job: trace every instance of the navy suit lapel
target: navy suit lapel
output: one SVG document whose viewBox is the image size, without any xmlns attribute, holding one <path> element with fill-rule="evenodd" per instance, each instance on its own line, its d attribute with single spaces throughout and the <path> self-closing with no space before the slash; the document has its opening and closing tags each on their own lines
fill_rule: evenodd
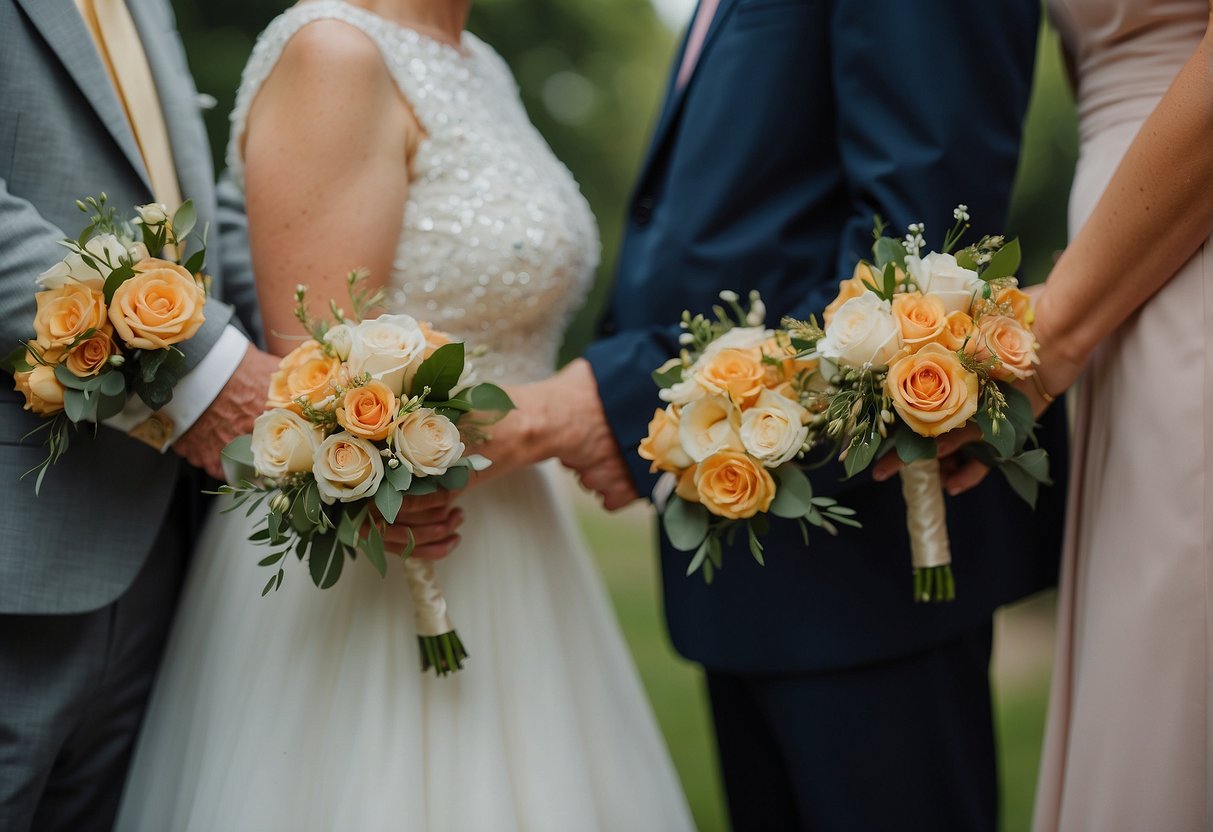
<svg viewBox="0 0 1213 832">
<path fill-rule="evenodd" d="M 681 45 L 671 71 L 663 106 L 644 161 L 638 181 L 643 182 L 648 176 L 655 159 L 679 119 L 686 96 L 707 57 L 712 44 L 738 0 L 721 0 L 707 32 L 695 67 L 686 84 L 679 89 L 675 83 L 685 54 L 690 30 L 690 25 L 683 36 Z"/>
<path fill-rule="evenodd" d="M 46 0 L 16 0 L 56 55 L 130 163 L 132 168 L 150 192 L 150 185 L 142 158 L 126 115 L 86 25 L 72 1 L 50 2 Z"/>
</svg>

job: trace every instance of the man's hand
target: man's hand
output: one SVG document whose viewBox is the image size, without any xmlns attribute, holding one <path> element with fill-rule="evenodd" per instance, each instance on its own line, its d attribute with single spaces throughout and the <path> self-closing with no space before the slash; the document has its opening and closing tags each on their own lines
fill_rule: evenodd
<svg viewBox="0 0 1213 832">
<path fill-rule="evenodd" d="M 216 479 L 224 479 L 220 455 L 224 447 L 238 436 L 251 433 L 254 420 L 264 411 L 270 376 L 278 367 L 279 359 L 250 345 L 235 372 L 210 406 L 189 429 L 172 444 L 172 449 L 191 464 L 204 469 Z"/>
<path fill-rule="evenodd" d="M 481 481 L 554 457 L 578 473 L 582 484 L 600 494 L 607 510 L 615 510 L 638 498 L 603 411 L 592 369 L 584 359 L 576 359 L 553 377 L 539 382 L 507 389 L 518 408 L 491 429 L 491 441 L 476 450 L 494 462 L 492 466 L 476 478 Z"/>
</svg>

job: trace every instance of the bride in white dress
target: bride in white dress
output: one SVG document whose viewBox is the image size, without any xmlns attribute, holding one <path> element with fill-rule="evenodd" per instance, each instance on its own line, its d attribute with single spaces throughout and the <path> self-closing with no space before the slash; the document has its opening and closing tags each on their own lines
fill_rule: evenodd
<svg viewBox="0 0 1213 832">
<path fill-rule="evenodd" d="M 419 671 L 411 600 L 398 566 L 383 579 L 365 563 L 353 563 L 333 589 L 319 592 L 298 562 L 275 594 L 259 597 L 264 578 L 243 512 L 213 515 L 196 550 L 176 624 L 141 735 L 116 827 L 125 830 L 357 830 L 674 831 L 693 828 L 686 803 L 600 581 L 578 534 L 561 482 L 547 464 L 493 479 L 462 496 L 462 542 L 437 568 L 460 634 L 471 654 L 464 671 L 442 679 Z M 327 294 L 340 299 L 341 277 L 348 268 L 381 262 L 392 312 L 408 313 L 489 350 L 480 374 L 507 384 L 551 376 L 563 329 L 588 288 L 599 249 L 593 219 L 573 180 L 529 122 L 506 64 L 491 48 L 469 33 L 452 43 L 415 27 L 404 12 L 428 7 L 448 14 L 462 4 L 437 0 L 370 3 L 385 16 L 338 0 L 312 0 L 289 9 L 264 31 L 245 70 L 233 121 L 229 163 L 248 193 L 254 258 L 267 333 L 289 333 L 293 285 L 309 281 L 317 308 Z M 285 105 L 299 118 L 325 120 L 314 132 L 335 141 L 292 156 L 296 136 L 258 134 L 255 100 L 266 79 L 276 89 L 265 119 Z M 358 101 L 378 94 L 379 76 L 391 92 L 374 118 L 358 118 Z M 405 140 L 398 154 L 374 155 L 377 131 L 398 130 Z M 293 205 L 268 205 L 284 193 L 303 195 Z M 398 205 L 383 205 L 383 193 L 407 195 Z M 347 97 L 355 109 L 348 124 L 340 115 Z M 270 338 L 277 351 L 291 342 Z"/>
</svg>

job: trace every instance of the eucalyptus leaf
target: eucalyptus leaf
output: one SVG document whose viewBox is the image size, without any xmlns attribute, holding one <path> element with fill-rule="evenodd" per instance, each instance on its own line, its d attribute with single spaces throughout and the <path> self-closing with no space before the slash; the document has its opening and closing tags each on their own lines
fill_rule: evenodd
<svg viewBox="0 0 1213 832">
<path fill-rule="evenodd" d="M 935 459 L 937 452 L 937 444 L 933 438 L 922 436 L 914 431 L 907 425 L 901 423 L 894 436 L 895 446 L 898 456 L 903 463 L 907 464 L 924 459 Z"/>
<path fill-rule="evenodd" d="M 1007 419 L 993 420 L 983 408 L 973 418 L 981 430 L 984 441 L 992 447 L 1000 458 L 1010 458 L 1015 452 L 1017 433 L 1013 424 Z"/>
<path fill-rule="evenodd" d="M 76 423 L 88 420 L 95 413 L 97 402 L 95 398 L 88 398 L 83 391 L 69 388 L 64 390 L 64 410 L 69 420 Z"/>
<path fill-rule="evenodd" d="M 873 243 L 873 254 L 877 268 L 883 271 L 887 264 L 893 264 L 904 270 L 905 264 L 906 251 L 903 243 L 893 238 L 881 236 Z"/>
<path fill-rule="evenodd" d="M 337 539 L 344 545 L 350 547 L 354 547 L 358 545 L 360 534 L 360 524 L 356 524 L 353 517 L 348 510 L 341 510 L 337 528 Z"/>
<path fill-rule="evenodd" d="M 415 477 L 407 492 L 409 496 L 424 496 L 438 492 L 439 486 L 433 477 Z"/>
<path fill-rule="evenodd" d="M 800 518 L 809 510 L 813 496 L 811 483 L 803 471 L 793 463 L 787 463 L 776 470 L 774 474 L 779 484 L 769 510 L 775 516 L 788 519 Z"/>
<path fill-rule="evenodd" d="M 1015 429 L 1017 441 L 1015 447 L 1015 451 L 1020 451 L 1029 439 L 1034 439 L 1035 421 L 1031 403 L 1027 396 L 1010 384 L 1000 383 L 997 385 L 1006 399 L 1007 403 L 1006 415 Z"/>
<path fill-rule="evenodd" d="M 254 469 L 254 458 L 251 446 L 252 436 L 247 434 L 235 438 L 225 446 L 221 452 L 221 458 L 234 464 L 249 469 Z"/>
<path fill-rule="evenodd" d="M 438 478 L 439 484 L 448 491 L 459 491 L 468 486 L 470 478 L 470 470 L 465 466 L 454 466 Z"/>
<path fill-rule="evenodd" d="M 765 566 L 765 562 L 763 556 L 763 546 L 751 524 L 746 525 L 750 551 L 752 555 L 759 565 Z"/>
<path fill-rule="evenodd" d="M 403 495 L 385 478 L 380 483 L 374 497 L 375 504 L 383 517 L 389 524 L 395 522 L 403 501 Z"/>
<path fill-rule="evenodd" d="M 321 499 L 318 487 L 314 479 L 304 487 L 301 496 L 303 512 L 308 522 L 314 527 L 321 525 L 323 512 Z"/>
<path fill-rule="evenodd" d="M 686 572 L 687 576 L 693 575 L 700 567 L 705 565 L 709 549 L 709 539 L 705 539 L 697 548 L 694 555 L 688 565 Z M 705 578 L 710 584 L 711 578 L 706 573 Z"/>
<path fill-rule="evenodd" d="M 100 380 L 98 386 L 99 391 L 102 395 L 111 397 L 124 395 L 126 385 L 125 378 L 122 373 L 115 370 L 111 370 L 98 376 Z"/>
<path fill-rule="evenodd" d="M 331 588 L 339 578 L 344 564 L 345 552 L 334 530 L 325 533 L 314 535 L 311 540 L 308 555 L 309 570 L 314 584 L 321 589 Z"/>
<path fill-rule="evenodd" d="M 849 447 L 849 452 L 843 464 L 848 477 L 852 477 L 864 470 L 871 464 L 881 443 L 881 439 L 878 432 L 875 428 L 870 428 L 853 443 Z"/>
<path fill-rule="evenodd" d="M 1030 476 L 1042 484 L 1052 484 L 1049 472 L 1049 464 L 1047 450 L 1040 448 L 1024 451 L 1013 460 Z"/>
<path fill-rule="evenodd" d="M 30 372 L 34 367 L 25 359 L 28 351 L 26 346 L 20 345 L 3 357 L 0 361 L 0 370 L 12 374 L 18 372 Z"/>
<path fill-rule="evenodd" d="M 1031 476 L 1017 463 L 1013 460 L 1007 460 L 998 464 L 998 468 L 1002 473 L 1011 487 L 1031 508 L 1035 509 L 1039 491 L 1039 482 Z"/>
<path fill-rule="evenodd" d="M 675 496 L 671 497 L 662 516 L 663 525 L 672 546 L 680 551 L 691 551 L 696 549 L 704 540 L 707 535 L 709 520 L 709 514 L 706 508 L 700 504 L 694 504 Z"/>
<path fill-rule="evenodd" d="M 69 370 L 65 364 L 57 364 L 54 369 L 54 374 L 57 380 L 66 388 L 70 390 L 83 391 L 87 389 L 87 384 L 88 380 L 75 375 Z"/>
<path fill-rule="evenodd" d="M 383 537 L 378 527 L 373 522 L 370 526 L 366 541 L 362 545 L 361 550 L 381 577 L 386 575 L 386 563 L 384 542 Z"/>
<path fill-rule="evenodd" d="M 127 400 L 125 394 L 119 394 L 115 396 L 108 396 L 102 393 L 97 396 L 97 409 L 96 413 L 98 421 L 103 421 L 117 415 L 123 411 L 126 405 Z"/>
<path fill-rule="evenodd" d="M 401 464 L 394 468 L 387 466 L 385 469 L 385 477 L 396 490 L 403 492 L 408 491 L 414 479 L 412 471 L 405 464 Z"/>
</svg>

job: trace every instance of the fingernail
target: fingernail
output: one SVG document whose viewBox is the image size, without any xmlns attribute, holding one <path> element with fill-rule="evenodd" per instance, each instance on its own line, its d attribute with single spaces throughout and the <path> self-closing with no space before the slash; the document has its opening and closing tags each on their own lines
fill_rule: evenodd
<svg viewBox="0 0 1213 832">
<path fill-rule="evenodd" d="M 873 475 L 873 479 L 877 482 L 882 482 L 888 479 L 888 474 L 882 470 L 878 471 L 874 471 Z"/>
</svg>

